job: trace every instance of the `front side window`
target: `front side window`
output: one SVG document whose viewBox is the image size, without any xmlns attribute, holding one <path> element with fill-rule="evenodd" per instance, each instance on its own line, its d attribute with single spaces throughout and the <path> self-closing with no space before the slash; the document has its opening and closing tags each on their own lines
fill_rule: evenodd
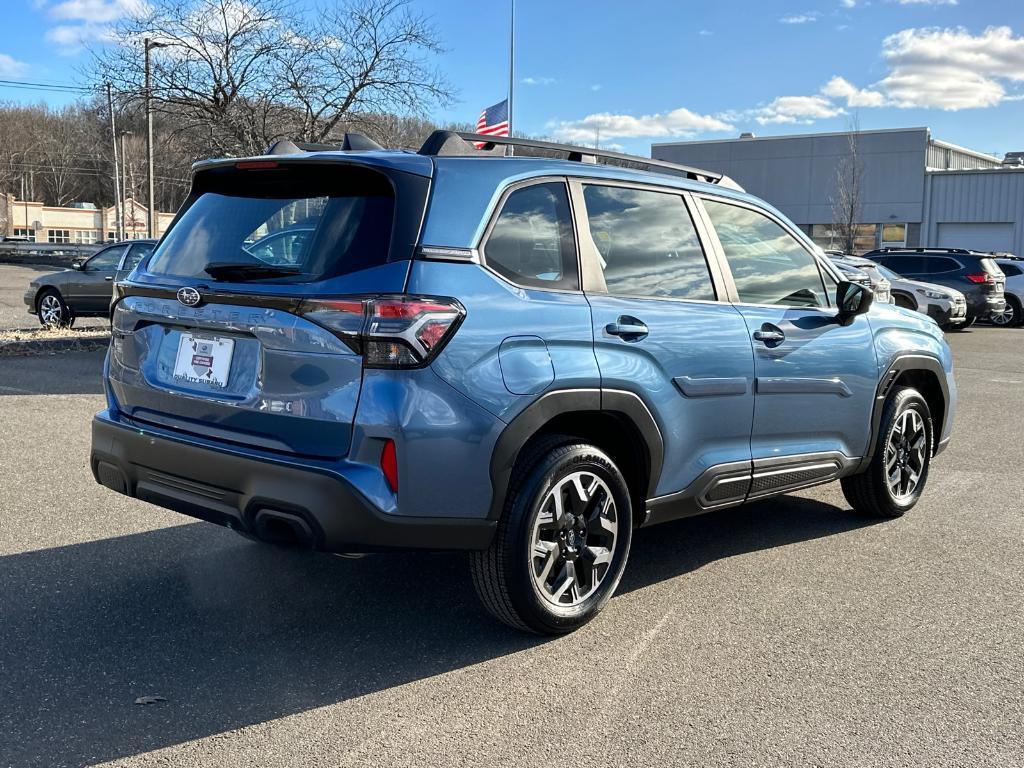
<svg viewBox="0 0 1024 768">
<path fill-rule="evenodd" d="M 115 271 L 125 250 L 124 245 L 105 249 L 99 252 L 85 263 L 88 271 Z"/>
<path fill-rule="evenodd" d="M 731 270 L 740 301 L 744 303 L 808 307 L 826 307 L 828 303 L 819 268 L 812 254 L 780 225 L 762 213 L 744 207 L 705 199 L 704 204 L 714 226 Z"/>
<path fill-rule="evenodd" d="M 591 237 L 597 249 L 608 292 L 615 295 L 708 300 L 716 298 L 709 270 L 696 230 L 682 197 L 676 194 L 601 185 L 584 185 L 584 194 Z"/>
<path fill-rule="evenodd" d="M 528 286 L 577 290 L 579 283 L 576 255 L 567 190 L 564 182 L 546 182 L 516 189 L 506 199 L 484 247 L 484 255 L 487 265 L 513 282 Z"/>
</svg>

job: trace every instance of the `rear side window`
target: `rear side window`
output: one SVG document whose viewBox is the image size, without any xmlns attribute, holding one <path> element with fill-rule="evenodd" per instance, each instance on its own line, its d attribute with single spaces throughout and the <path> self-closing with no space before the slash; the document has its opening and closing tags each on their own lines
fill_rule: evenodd
<svg viewBox="0 0 1024 768">
<path fill-rule="evenodd" d="M 138 243 L 132 245 L 122 266 L 122 270 L 129 271 L 133 270 L 143 258 L 151 253 L 154 248 L 154 244 L 150 243 Z"/>
<path fill-rule="evenodd" d="M 225 279 L 240 281 L 271 279 L 275 282 L 306 282 L 326 279 L 379 265 L 387 261 L 394 213 L 394 193 L 386 176 L 368 169 L 336 165 L 303 167 L 283 166 L 275 170 L 207 172 L 212 178 L 204 180 L 188 199 L 181 215 L 160 244 L 147 269 L 151 273 L 210 280 L 213 265 L 242 265 Z"/>
<path fill-rule="evenodd" d="M 1006 263 L 998 265 L 1006 277 L 1015 277 L 1022 274 L 1021 268 L 1015 265 L 1005 264 Z"/>
<path fill-rule="evenodd" d="M 575 241 L 566 185 L 562 182 L 545 182 L 516 189 L 508 195 L 484 246 L 484 257 L 487 265 L 514 283 L 528 286 L 577 290 L 579 286 Z"/>
<path fill-rule="evenodd" d="M 705 199 L 704 204 L 714 226 L 731 270 L 740 301 L 744 303 L 809 307 L 826 307 L 828 303 L 820 270 L 812 254 L 780 225 L 762 213 L 744 207 Z"/>
<path fill-rule="evenodd" d="M 946 257 L 928 257 L 924 259 L 925 263 L 925 272 L 928 274 L 940 274 L 956 272 L 962 270 L 962 265 L 954 259 Z"/>
<path fill-rule="evenodd" d="M 584 185 L 584 196 L 591 236 L 598 251 L 608 293 L 621 295 L 708 300 L 716 298 L 704 253 L 691 218 L 681 195 L 611 186 Z"/>
</svg>

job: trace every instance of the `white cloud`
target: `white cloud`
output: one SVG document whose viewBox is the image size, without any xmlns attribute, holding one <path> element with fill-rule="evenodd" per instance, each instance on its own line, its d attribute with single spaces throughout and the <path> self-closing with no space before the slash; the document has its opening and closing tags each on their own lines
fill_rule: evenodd
<svg viewBox="0 0 1024 768">
<path fill-rule="evenodd" d="M 18 60 L 7 54 L 0 53 L 0 77 L 9 78 L 17 77 L 23 75 L 28 68 L 27 64 Z"/>
<path fill-rule="evenodd" d="M 63 23 L 51 27 L 46 33 L 46 38 L 59 46 L 58 53 L 65 55 L 75 55 L 87 44 L 97 42 L 108 42 L 112 40 L 111 24 L 126 16 L 143 13 L 145 9 L 145 0 L 63 0 L 47 8 L 47 14 L 52 18 Z"/>
<path fill-rule="evenodd" d="M 818 12 L 808 12 L 806 13 L 787 15 L 779 19 L 780 23 L 796 25 L 814 22 L 817 21 L 820 15 Z"/>
<path fill-rule="evenodd" d="M 547 127 L 553 135 L 564 141 L 592 142 L 599 133 L 601 138 L 674 137 L 689 137 L 704 133 L 736 130 L 732 125 L 719 118 L 695 113 L 685 108 L 679 108 L 669 112 L 642 116 L 605 113 L 592 114 L 575 121 L 562 121 L 550 123 Z"/>
<path fill-rule="evenodd" d="M 1024 82 L 1024 37 L 1015 37 L 1011 29 L 1004 26 L 988 28 L 978 35 L 971 35 L 965 28 L 945 29 L 930 28 L 904 30 L 888 37 L 883 42 L 883 55 L 890 67 L 889 74 L 873 86 L 887 95 L 892 104 L 900 107 L 936 108 L 946 110 L 993 106 L 1006 98 L 1005 84 Z"/>
<path fill-rule="evenodd" d="M 593 84 L 589 87 L 592 92 L 596 92 L 601 90 L 603 86 L 600 84 Z"/>
<path fill-rule="evenodd" d="M 712 36 L 714 33 L 711 31 L 706 29 L 702 29 L 697 33 L 701 36 Z"/>
<path fill-rule="evenodd" d="M 840 4 L 843 8 L 850 9 L 854 8 L 857 4 L 857 0 L 841 0 Z"/>
<path fill-rule="evenodd" d="M 552 77 L 526 77 L 521 80 L 521 82 L 526 85 L 550 85 L 555 83 L 556 79 Z"/>
<path fill-rule="evenodd" d="M 821 94 L 832 99 L 844 100 L 847 107 L 881 107 L 887 105 L 887 99 L 882 93 L 868 89 L 859 89 L 850 82 L 839 76 L 833 76 L 821 90 Z"/>
<path fill-rule="evenodd" d="M 812 96 L 782 96 L 758 107 L 741 113 L 741 117 L 754 120 L 761 125 L 772 124 L 810 124 L 819 119 L 826 119 L 845 113 L 842 108 L 820 94 Z"/>
</svg>

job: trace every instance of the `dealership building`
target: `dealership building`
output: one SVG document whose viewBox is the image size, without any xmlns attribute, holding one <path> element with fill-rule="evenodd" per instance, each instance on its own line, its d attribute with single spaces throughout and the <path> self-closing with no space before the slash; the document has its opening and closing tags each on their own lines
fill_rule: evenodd
<svg viewBox="0 0 1024 768">
<path fill-rule="evenodd" d="M 0 195 L 0 234 L 7 237 L 28 238 L 31 242 L 57 244 L 94 244 L 114 240 L 117 232 L 117 214 L 114 206 L 99 207 L 91 203 L 75 203 L 65 207 L 43 205 L 43 202 L 18 200 L 13 194 Z M 126 239 L 147 238 L 147 211 L 145 205 L 129 197 L 124 202 L 124 231 Z M 156 212 L 156 236 L 161 236 L 166 230 L 175 214 L 167 212 Z"/>
<path fill-rule="evenodd" d="M 651 157 L 717 171 L 732 177 L 748 191 L 775 205 L 822 247 L 838 247 L 831 201 L 835 198 L 841 168 L 851 168 L 851 141 L 856 142 L 860 181 L 860 222 L 855 236 L 858 253 L 877 247 L 953 247 L 1024 254 L 1024 168 L 1015 152 L 1006 160 L 932 138 L 928 128 L 912 128 L 765 137 L 746 134 L 734 139 L 653 144 Z"/>
</svg>

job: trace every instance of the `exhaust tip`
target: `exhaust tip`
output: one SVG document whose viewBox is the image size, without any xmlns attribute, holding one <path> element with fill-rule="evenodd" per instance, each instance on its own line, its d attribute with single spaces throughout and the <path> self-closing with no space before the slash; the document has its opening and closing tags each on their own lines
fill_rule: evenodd
<svg viewBox="0 0 1024 768">
<path fill-rule="evenodd" d="M 274 509 L 259 509 L 254 516 L 252 523 L 252 533 L 262 540 L 276 544 L 301 547 L 311 549 L 315 548 L 316 539 L 312 528 L 307 521 L 297 514 Z"/>
</svg>

